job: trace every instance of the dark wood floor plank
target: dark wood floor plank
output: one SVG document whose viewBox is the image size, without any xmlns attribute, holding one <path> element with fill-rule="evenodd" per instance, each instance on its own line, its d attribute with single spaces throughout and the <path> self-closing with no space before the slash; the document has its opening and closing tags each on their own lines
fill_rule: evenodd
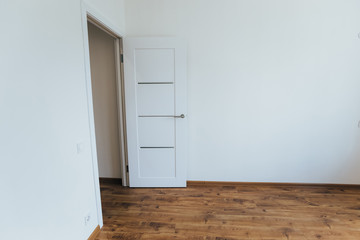
<svg viewBox="0 0 360 240">
<path fill-rule="evenodd" d="M 132 189 L 111 183 L 102 183 L 101 188 L 104 225 L 97 239 L 149 239 L 153 240 L 162 239 L 212 239 L 217 240 L 260 239 L 264 240 L 285 239 L 328 239 L 333 240 L 360 239 L 360 188 L 352 186 L 306 186 L 245 184 L 217 185 L 193 184 L 187 188 Z"/>
</svg>

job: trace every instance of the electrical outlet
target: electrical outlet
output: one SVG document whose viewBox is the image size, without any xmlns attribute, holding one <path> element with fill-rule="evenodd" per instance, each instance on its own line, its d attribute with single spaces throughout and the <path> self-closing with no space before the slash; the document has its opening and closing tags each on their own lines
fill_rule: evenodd
<svg viewBox="0 0 360 240">
<path fill-rule="evenodd" d="M 83 142 L 79 142 L 79 144 L 78 142 L 76 146 L 77 148 L 77 154 L 81 154 L 84 150 L 85 147 L 84 146 Z"/>
<path fill-rule="evenodd" d="M 84 220 L 84 224 L 86 227 L 89 223 L 91 219 L 91 214 L 89 211 L 86 215 L 85 213 Z"/>
</svg>

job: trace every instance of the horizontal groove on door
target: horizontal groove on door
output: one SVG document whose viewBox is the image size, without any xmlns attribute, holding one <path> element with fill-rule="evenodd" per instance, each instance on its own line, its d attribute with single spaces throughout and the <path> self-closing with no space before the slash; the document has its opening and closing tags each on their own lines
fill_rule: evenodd
<svg viewBox="0 0 360 240">
<path fill-rule="evenodd" d="M 167 117 L 168 118 L 169 117 L 174 118 L 174 115 L 140 115 L 137 117 Z"/>
<path fill-rule="evenodd" d="M 160 149 L 162 148 L 171 149 L 169 148 L 173 149 L 175 147 L 139 147 L 142 149 Z"/>
<path fill-rule="evenodd" d="M 138 82 L 138 84 L 174 84 L 174 82 Z"/>
</svg>

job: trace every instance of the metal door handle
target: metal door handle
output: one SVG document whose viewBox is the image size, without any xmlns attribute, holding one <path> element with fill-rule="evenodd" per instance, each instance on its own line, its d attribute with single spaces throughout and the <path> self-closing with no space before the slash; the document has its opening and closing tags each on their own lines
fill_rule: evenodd
<svg viewBox="0 0 360 240">
<path fill-rule="evenodd" d="M 185 118 L 185 116 L 186 115 L 182 114 L 178 116 L 174 115 L 176 116 L 172 116 L 175 118 Z"/>
</svg>

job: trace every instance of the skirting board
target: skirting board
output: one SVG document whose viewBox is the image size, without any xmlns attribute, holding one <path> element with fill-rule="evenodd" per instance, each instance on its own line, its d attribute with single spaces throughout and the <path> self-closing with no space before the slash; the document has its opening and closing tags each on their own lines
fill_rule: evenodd
<svg viewBox="0 0 360 240">
<path fill-rule="evenodd" d="M 294 187 L 299 186 L 303 186 L 324 187 L 351 187 L 360 188 L 360 184 L 329 184 L 323 183 L 325 184 L 319 183 L 286 183 L 266 182 L 236 182 L 216 181 L 187 181 L 187 186 L 201 186 L 201 185 L 205 186 L 209 186 L 213 185 L 213 186 L 217 185 L 218 186 L 241 185 L 245 186 L 246 185 L 250 185 L 257 186 L 255 185 L 270 186 L 289 186 L 289 187 L 293 186 Z"/>
<path fill-rule="evenodd" d="M 100 184 L 117 184 L 122 185 L 122 179 L 120 178 L 105 178 L 101 177 L 99 178 Z"/>
<path fill-rule="evenodd" d="M 95 240 L 98 235 L 99 234 L 101 230 L 99 225 L 97 225 L 97 226 L 89 237 L 88 240 Z"/>
</svg>

